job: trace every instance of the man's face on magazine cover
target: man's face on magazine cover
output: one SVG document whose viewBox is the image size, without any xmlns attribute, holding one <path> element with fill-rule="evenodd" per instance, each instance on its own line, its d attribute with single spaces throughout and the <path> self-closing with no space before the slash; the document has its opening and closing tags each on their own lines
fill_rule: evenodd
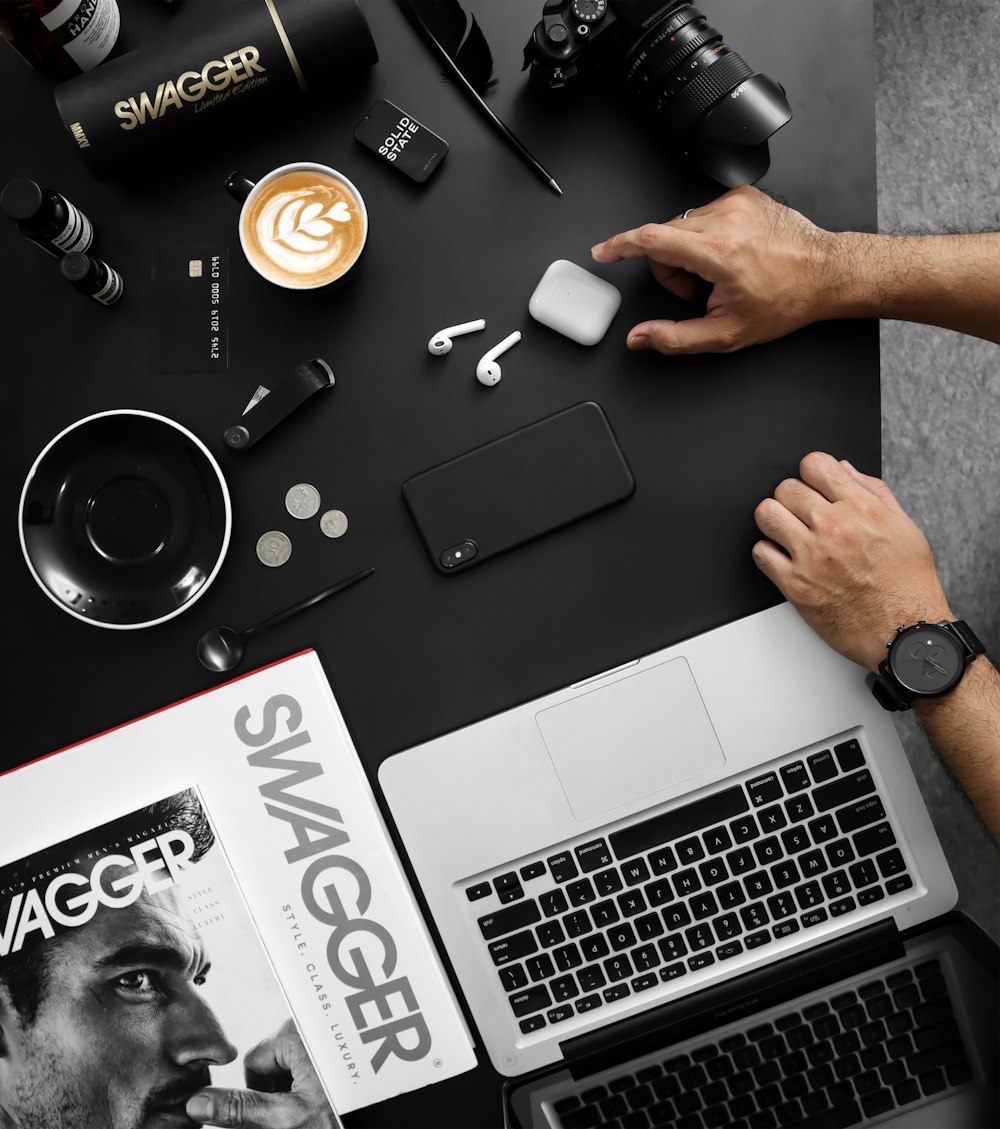
<svg viewBox="0 0 1000 1129">
<path fill-rule="evenodd" d="M 237 1054 L 200 992 L 209 968 L 201 942 L 174 889 L 150 897 L 146 892 L 129 908 L 111 910 L 102 907 L 88 924 L 68 931 L 48 947 L 51 954 L 42 1001 L 33 1025 L 5 1024 L 0 1045 L 0 1126 L 38 1129 L 188 1129 L 193 1124 L 184 1113 L 186 1100 L 209 1081 L 209 1067 L 233 1061 Z"/>
</svg>

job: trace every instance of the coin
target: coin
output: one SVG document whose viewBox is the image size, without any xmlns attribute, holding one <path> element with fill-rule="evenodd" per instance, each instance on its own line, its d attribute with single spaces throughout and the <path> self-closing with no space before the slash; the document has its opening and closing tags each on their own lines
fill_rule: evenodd
<svg viewBox="0 0 1000 1129">
<path fill-rule="evenodd" d="M 279 567 L 287 562 L 291 554 L 291 541 L 282 531 L 270 531 L 263 534 L 258 540 L 256 546 L 257 557 L 263 564 L 269 567 Z"/>
<path fill-rule="evenodd" d="M 299 483 L 289 489 L 285 497 L 285 506 L 289 514 L 298 519 L 307 519 L 312 517 L 318 512 L 320 504 L 320 495 L 315 487 L 306 483 Z"/>
<path fill-rule="evenodd" d="M 345 513 L 337 509 L 332 509 L 325 512 L 320 519 L 320 526 L 323 533 L 329 538 L 339 538 L 345 533 L 348 527 L 348 519 Z"/>
</svg>

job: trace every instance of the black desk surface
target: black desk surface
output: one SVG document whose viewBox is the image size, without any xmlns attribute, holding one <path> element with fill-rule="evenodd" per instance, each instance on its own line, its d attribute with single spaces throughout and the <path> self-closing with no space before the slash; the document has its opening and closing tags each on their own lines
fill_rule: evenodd
<svg viewBox="0 0 1000 1129">
<path fill-rule="evenodd" d="M 403 748 L 775 602 L 778 596 L 752 565 L 753 509 L 811 448 L 827 449 L 874 473 L 880 463 L 878 338 L 875 324 L 832 322 L 733 356 L 674 359 L 627 353 L 624 334 L 636 321 L 685 308 L 660 290 L 638 262 L 593 268 L 621 289 L 624 304 L 603 343 L 586 349 L 531 320 L 526 302 L 548 263 L 565 257 L 589 268 L 592 242 L 651 219 L 665 219 L 720 194 L 718 186 L 692 172 L 616 94 L 588 90 L 564 108 L 537 105 L 520 71 L 521 49 L 542 9 L 536 0 L 469 0 L 493 50 L 497 80 L 490 104 L 560 182 L 565 197 L 553 194 L 486 128 L 389 0 L 362 0 L 381 58 L 361 81 L 317 100 L 299 99 L 252 130 L 236 130 L 209 149 L 179 151 L 158 176 L 137 182 L 92 179 L 59 122 L 49 84 L 5 49 L 0 61 L 0 180 L 28 175 L 77 202 L 99 228 L 95 252 L 118 269 L 127 284 L 124 299 L 108 310 L 78 295 L 60 278 L 54 262 L 3 222 L 0 243 L 5 279 L 0 305 L 6 668 L 2 767 L 11 767 L 214 684 L 195 658 L 194 641 L 211 624 L 249 625 L 342 576 L 374 564 L 374 579 L 253 641 L 246 670 L 309 645 L 317 649 L 372 781 L 382 760 Z M 228 557 L 212 588 L 187 612 L 151 630 L 107 632 L 66 616 L 40 592 L 20 557 L 15 529 L 18 493 L 35 455 L 56 432 L 85 415 L 124 406 L 161 412 L 195 431 L 220 459 L 232 493 L 235 523 Z M 603 404 L 631 465 L 638 487 L 630 501 L 460 576 L 439 577 L 424 553 L 402 499 L 400 485 L 414 472 L 585 398 Z M 876 222 L 871 0 L 803 4 L 794 0 L 711 0 L 706 12 L 745 59 L 786 86 L 795 117 L 771 142 L 772 168 L 760 184 L 826 227 L 871 230 Z M 260 279 L 240 256 L 236 206 L 221 185 L 234 167 L 253 178 L 282 163 L 311 158 L 345 171 L 365 195 L 372 226 L 357 277 L 336 292 L 284 292 Z M 177 243 L 230 247 L 229 371 L 221 374 L 154 374 L 149 354 L 151 254 Z M 310 357 L 324 357 L 335 370 L 338 385 L 244 456 L 223 451 L 222 436 L 256 388 Z M 453 147 L 439 173 L 421 187 L 392 172 L 353 140 L 354 127 L 377 96 L 391 99 L 446 138 Z M 499 1079 L 485 1065 L 473 1073 L 349 1117 L 352 1125 L 499 1125 Z M 305 480 L 350 517 L 349 533 L 334 541 L 284 512 L 285 490 Z M 121 7 L 130 45 L 141 46 L 175 23 L 197 24 L 200 5 L 131 0 Z M 524 339 L 503 361 L 503 380 L 492 390 L 477 384 L 473 368 L 484 349 L 516 328 Z M 483 316 L 488 331 L 458 340 L 449 357 L 430 357 L 425 342 L 440 327 Z M 284 528 L 295 546 L 287 566 L 265 570 L 253 552 L 260 533 Z"/>
</svg>

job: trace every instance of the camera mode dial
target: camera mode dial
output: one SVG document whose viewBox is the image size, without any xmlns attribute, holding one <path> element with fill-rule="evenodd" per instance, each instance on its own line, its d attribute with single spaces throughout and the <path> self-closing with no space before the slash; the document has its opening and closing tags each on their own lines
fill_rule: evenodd
<svg viewBox="0 0 1000 1129">
<path fill-rule="evenodd" d="M 585 23 L 593 23 L 603 18 L 607 11 L 607 0 L 572 0 L 571 11 L 576 18 Z"/>
</svg>

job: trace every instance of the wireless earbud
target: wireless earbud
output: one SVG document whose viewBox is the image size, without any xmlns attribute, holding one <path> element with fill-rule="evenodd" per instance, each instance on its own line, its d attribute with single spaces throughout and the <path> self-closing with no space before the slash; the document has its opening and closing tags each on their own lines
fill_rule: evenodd
<svg viewBox="0 0 1000 1129">
<path fill-rule="evenodd" d="M 431 354 L 438 355 L 446 355 L 453 347 L 453 337 L 480 330 L 485 328 L 485 318 L 472 321 L 446 328 L 435 334 L 428 343 L 428 349 Z"/>
<path fill-rule="evenodd" d="M 520 331 L 515 331 L 483 356 L 476 367 L 476 377 L 481 384 L 490 387 L 498 383 L 501 377 L 501 369 L 494 359 L 522 339 Z"/>
</svg>

